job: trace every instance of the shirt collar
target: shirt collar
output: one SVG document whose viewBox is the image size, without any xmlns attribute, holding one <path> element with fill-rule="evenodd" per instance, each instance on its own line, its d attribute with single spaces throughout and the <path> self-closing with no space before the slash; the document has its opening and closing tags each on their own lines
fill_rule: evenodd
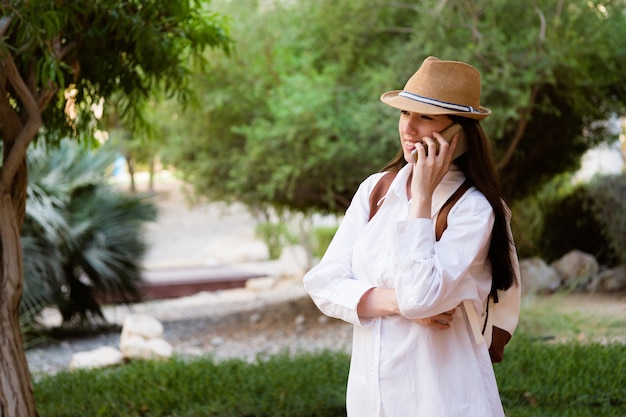
<svg viewBox="0 0 626 417">
<path fill-rule="evenodd" d="M 431 213 L 436 214 L 448 199 L 464 181 L 466 177 L 459 167 L 451 163 L 449 170 L 434 191 L 432 200 Z M 412 168 L 412 164 L 407 164 L 400 170 L 390 186 L 388 194 L 392 193 L 398 198 L 408 199 L 406 192 L 406 183 L 411 172 Z"/>
</svg>

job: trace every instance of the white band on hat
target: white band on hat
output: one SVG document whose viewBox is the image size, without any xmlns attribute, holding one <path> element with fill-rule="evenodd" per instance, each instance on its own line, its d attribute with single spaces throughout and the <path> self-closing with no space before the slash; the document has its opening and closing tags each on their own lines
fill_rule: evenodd
<svg viewBox="0 0 626 417">
<path fill-rule="evenodd" d="M 418 95 L 405 91 L 401 91 L 398 95 L 409 99 L 415 101 L 451 110 L 470 113 L 483 113 L 479 110 L 475 109 L 471 106 L 460 105 L 452 103 L 445 102 L 430 98 L 425 97 Z"/>
</svg>

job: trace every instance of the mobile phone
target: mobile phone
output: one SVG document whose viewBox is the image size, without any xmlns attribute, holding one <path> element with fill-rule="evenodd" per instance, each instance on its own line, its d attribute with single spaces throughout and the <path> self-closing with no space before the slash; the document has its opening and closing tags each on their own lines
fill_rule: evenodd
<svg viewBox="0 0 626 417">
<path fill-rule="evenodd" d="M 457 123 L 454 123 L 445 129 L 440 132 L 439 133 L 443 136 L 446 141 L 450 142 L 453 136 L 458 133 L 459 137 L 455 151 L 452 157 L 453 160 L 468 150 L 466 135 L 461 125 Z M 411 151 L 415 162 L 417 162 L 418 156 L 417 149 Z M 439 144 L 437 141 L 437 154 L 439 150 Z M 428 152 L 428 148 L 426 146 L 426 152 Z"/>
</svg>

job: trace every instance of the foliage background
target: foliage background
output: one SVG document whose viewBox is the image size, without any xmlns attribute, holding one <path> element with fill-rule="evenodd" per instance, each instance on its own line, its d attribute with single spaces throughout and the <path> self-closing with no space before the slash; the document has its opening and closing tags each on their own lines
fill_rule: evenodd
<svg viewBox="0 0 626 417">
<path fill-rule="evenodd" d="M 624 1 L 605 2 L 538 0 L 529 7 L 528 3 L 491 0 L 477 2 L 428 0 L 417 2 L 322 0 L 315 2 L 261 2 L 246 0 L 236 2 L 216 1 L 214 7 L 233 18 L 232 34 L 237 46 L 229 59 L 211 54 L 211 77 L 201 77 L 192 83 L 200 96 L 198 112 L 185 112 L 167 107 L 156 112 L 156 124 L 167 112 L 176 122 L 162 129 L 171 141 L 164 161 L 173 164 L 200 193 L 214 200 L 242 200 L 253 208 L 268 206 L 282 210 L 343 212 L 359 182 L 382 167 L 397 152 L 397 113 L 377 100 L 383 91 L 400 88 L 427 55 L 470 62 L 483 73 L 482 103 L 494 112 L 483 124 L 492 139 L 501 170 L 504 188 L 510 201 L 518 201 L 538 191 L 549 179 L 578 167 L 581 154 L 597 143 L 615 140 L 617 134 L 601 121 L 624 113 L 626 74 L 621 70 L 626 62 Z"/>
</svg>

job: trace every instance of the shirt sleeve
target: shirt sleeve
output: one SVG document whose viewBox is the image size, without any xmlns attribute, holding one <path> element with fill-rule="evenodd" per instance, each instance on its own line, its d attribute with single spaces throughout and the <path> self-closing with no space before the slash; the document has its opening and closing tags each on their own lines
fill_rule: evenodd
<svg viewBox="0 0 626 417">
<path fill-rule="evenodd" d="M 399 307 L 402 315 L 409 318 L 426 318 L 453 309 L 465 300 L 470 300 L 479 306 L 490 290 L 491 272 L 487 257 L 494 220 L 493 210 L 480 191 L 474 190 L 462 197 L 448 215 L 448 225 L 439 242 L 435 240 L 433 222 L 429 219 L 409 219 L 395 222 L 394 260 L 396 273 L 394 278 Z"/>
<path fill-rule="evenodd" d="M 355 241 L 369 220 L 369 196 L 375 184 L 382 174 L 374 174 L 364 181 L 359 187 L 338 229 L 321 261 L 304 276 L 303 281 L 305 289 L 319 309 L 326 315 L 359 325 L 366 325 L 371 321 L 359 319 L 357 312 L 357 306 L 363 295 L 373 287 L 373 285 L 355 278 L 352 267 L 352 257 Z"/>
</svg>

